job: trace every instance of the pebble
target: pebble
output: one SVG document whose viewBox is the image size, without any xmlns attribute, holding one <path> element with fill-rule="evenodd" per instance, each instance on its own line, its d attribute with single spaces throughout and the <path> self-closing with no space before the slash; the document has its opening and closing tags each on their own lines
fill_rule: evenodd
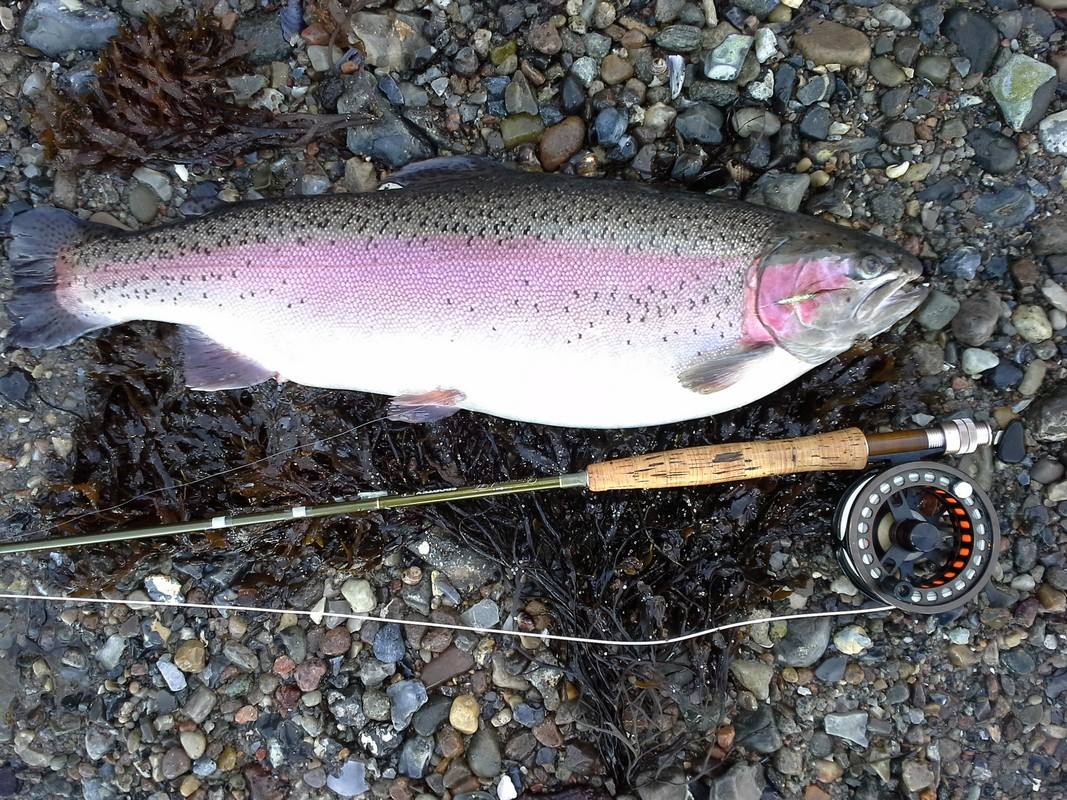
<svg viewBox="0 0 1067 800">
<path fill-rule="evenodd" d="M 741 686 L 750 691 L 760 700 L 765 702 L 769 700 L 769 687 L 774 674 L 773 667 L 760 661 L 737 660 L 730 663 L 730 673 Z"/>
<path fill-rule="evenodd" d="M 910 792 L 917 792 L 928 787 L 935 785 L 935 774 L 925 762 L 918 761 L 911 759 L 905 759 L 901 771 L 902 781 L 906 789 Z"/>
<path fill-rule="evenodd" d="M 607 85 L 612 86 L 624 83 L 634 76 L 634 66 L 628 61 L 611 52 L 603 60 L 601 64 L 601 78 Z"/>
<path fill-rule="evenodd" d="M 869 39 L 860 31 L 833 21 L 821 19 L 815 19 L 804 27 L 803 32 L 794 36 L 794 46 L 809 60 L 817 65 L 838 64 L 845 66 L 865 66 L 871 59 L 871 47 Z"/>
<path fill-rule="evenodd" d="M 806 107 L 828 99 L 832 92 L 834 83 L 828 75 L 817 75 L 813 77 L 796 92 L 796 100 Z"/>
<path fill-rule="evenodd" d="M 390 664 L 400 661 L 404 656 L 405 648 L 403 632 L 400 626 L 394 623 L 385 623 L 379 629 L 373 641 L 373 652 L 376 659 L 381 662 Z"/>
<path fill-rule="evenodd" d="M 1056 71 L 1050 65 L 1016 52 L 1008 61 L 990 80 L 990 87 L 994 98 L 1000 107 L 1006 121 L 1017 130 L 1027 130 L 1037 124 L 1044 115 L 1056 91 L 1057 80 Z"/>
<path fill-rule="evenodd" d="M 393 11 L 387 14 L 361 11 L 351 16 L 352 30 L 359 39 L 365 52 L 366 62 L 385 71 L 402 72 L 410 69 L 415 65 L 417 52 L 430 44 L 423 35 L 423 21 L 416 16 Z"/>
<path fill-rule="evenodd" d="M 467 761 L 472 773 L 482 778 L 489 779 L 495 778 L 500 774 L 502 767 L 502 754 L 501 745 L 498 733 L 490 726 L 484 726 L 474 733 L 467 747 Z"/>
<path fill-rule="evenodd" d="M 961 305 L 959 301 L 935 288 L 928 295 L 916 315 L 917 322 L 925 329 L 934 331 L 943 329 L 951 323 L 960 309 Z"/>
<path fill-rule="evenodd" d="M 1039 135 L 1041 143 L 1048 152 L 1059 155 L 1067 155 L 1067 109 L 1046 116 L 1039 124 Z"/>
<path fill-rule="evenodd" d="M 434 750 L 434 740 L 424 736 L 413 736 L 405 741 L 402 747 L 397 765 L 397 769 L 400 774 L 413 779 L 421 779 L 426 775 Z"/>
<path fill-rule="evenodd" d="M 594 122 L 594 130 L 597 142 L 604 145 L 612 145 L 617 144 L 625 133 L 628 125 L 627 116 L 614 106 L 609 106 L 599 112 Z"/>
<path fill-rule="evenodd" d="M 390 685 L 386 691 L 390 702 L 392 722 L 397 731 L 403 731 L 410 723 L 413 716 L 428 701 L 428 695 L 424 684 L 417 680 L 402 680 Z"/>
<path fill-rule="evenodd" d="M 696 103 L 679 115 L 675 121 L 675 129 L 682 138 L 688 141 L 695 141 L 701 144 L 714 145 L 722 142 L 722 127 L 724 120 L 722 112 L 714 106 L 708 103 Z"/>
<path fill-rule="evenodd" d="M 689 52 L 699 49 L 701 42 L 701 30 L 695 26 L 683 24 L 676 24 L 667 26 L 659 31 L 655 38 L 656 44 L 663 49 L 670 52 Z"/>
<path fill-rule="evenodd" d="M 738 34 L 729 34 L 723 42 L 709 52 L 704 59 L 704 72 L 707 79 L 722 81 L 731 81 L 736 79 L 740 73 L 746 57 L 751 49 L 753 42 L 753 37 Z"/>
<path fill-rule="evenodd" d="M 114 747 L 116 743 L 116 737 L 111 731 L 105 730 L 91 725 L 86 731 L 84 741 L 87 756 L 92 761 L 98 761 L 110 752 Z"/>
<path fill-rule="evenodd" d="M 870 743 L 867 737 L 868 716 L 866 712 L 852 712 L 827 714 L 824 719 L 824 729 L 827 734 L 850 741 L 864 748 Z"/>
<path fill-rule="evenodd" d="M 756 182 L 746 197 L 749 202 L 760 203 L 779 210 L 794 212 L 798 210 L 808 189 L 812 183 L 811 176 L 807 174 L 785 174 L 765 173 Z"/>
<path fill-rule="evenodd" d="M 110 635 L 104 645 L 96 652 L 95 657 L 105 671 L 109 671 L 115 668 L 119 664 L 126 646 L 126 640 L 117 634 Z"/>
<path fill-rule="evenodd" d="M 766 780 L 762 766 L 758 764 L 749 764 L 742 761 L 736 763 L 724 774 L 709 781 L 709 800 L 760 800 L 766 785 Z"/>
<path fill-rule="evenodd" d="M 884 86 L 891 88 L 899 86 L 907 80 L 907 76 L 902 69 L 898 66 L 890 59 L 884 56 L 873 59 L 870 63 L 868 68 L 872 77 Z"/>
<path fill-rule="evenodd" d="M 976 375 L 994 368 L 998 365 L 1000 360 L 994 353 L 980 348 L 970 347 L 963 351 L 961 362 L 964 372 L 969 375 Z"/>
<path fill-rule="evenodd" d="M 107 42 L 119 32 L 120 16 L 105 8 L 65 2 L 61 0 L 33 0 L 23 15 L 20 33 L 26 44 L 50 56 L 55 57 L 74 50 L 96 51 L 104 47 Z"/>
<path fill-rule="evenodd" d="M 377 604 L 377 599 L 371 585 L 367 580 L 353 578 L 345 581 L 340 590 L 343 597 L 348 604 L 352 612 L 356 614 L 367 614 L 374 610 Z M 368 162 L 359 161 L 364 165 Z"/>
<path fill-rule="evenodd" d="M 863 652 L 873 644 L 865 629 L 857 625 L 850 625 L 835 634 L 833 640 L 836 647 L 840 652 L 846 655 L 855 655 Z"/>
<path fill-rule="evenodd" d="M 927 80 L 936 85 L 942 85 L 948 82 L 951 69 L 951 61 L 944 56 L 932 55 L 924 55 L 919 58 L 915 68 L 916 77 Z"/>
<path fill-rule="evenodd" d="M 184 673 L 175 664 L 170 661 L 161 660 L 156 662 L 156 666 L 163 678 L 169 689 L 174 692 L 180 691 L 185 689 L 187 685 L 186 679 Z"/>
<path fill-rule="evenodd" d="M 821 106 L 815 105 L 808 109 L 800 120 L 799 131 L 801 135 L 813 140 L 823 140 L 828 137 L 831 120 L 829 110 Z"/>
<path fill-rule="evenodd" d="M 792 620 L 788 623 L 786 635 L 774 645 L 775 654 L 780 663 L 795 667 L 810 667 L 819 660 L 829 645 L 831 630 L 830 620 L 825 618 Z"/>
<path fill-rule="evenodd" d="M 370 788 L 366 778 L 366 767 L 363 762 L 351 759 L 346 761 L 336 773 L 330 773 L 326 779 L 326 787 L 341 797 L 355 797 L 366 793 Z"/>
<path fill-rule="evenodd" d="M 480 708 L 476 699 L 471 694 L 461 694 L 454 698 L 449 713 L 449 723 L 457 730 L 465 734 L 474 734 L 479 728 Z"/>
<path fill-rule="evenodd" d="M 500 611 L 497 603 L 489 599 L 484 599 L 476 603 L 461 614 L 460 619 L 461 623 L 468 626 L 483 629 L 489 629 L 495 627 L 500 619 Z"/>
<path fill-rule="evenodd" d="M 533 115 L 538 113 L 538 105 L 536 97 L 524 73 L 518 71 L 506 87 L 504 95 L 505 104 L 508 114 L 528 114 Z"/>
<path fill-rule="evenodd" d="M 993 23 L 986 16 L 966 8 L 956 7 L 946 13 L 941 29 L 943 35 L 955 44 L 959 53 L 969 61 L 972 73 L 985 73 L 993 63 L 1000 46 L 1000 35 Z"/>
<path fill-rule="evenodd" d="M 996 175 L 1007 174 L 1015 168 L 1019 158 L 1019 152 L 1013 140 L 985 128 L 975 128 L 966 137 L 968 144 L 975 150 L 974 161 L 988 173 Z"/>
<path fill-rule="evenodd" d="M 201 686 L 192 693 L 186 702 L 183 711 L 188 717 L 198 724 L 204 722 L 214 707 L 217 701 L 215 694 L 207 687 Z"/>
<path fill-rule="evenodd" d="M 1012 315 L 1012 322 L 1019 334 L 1028 341 L 1035 343 L 1044 341 L 1052 337 L 1053 331 L 1052 326 L 1044 309 L 1039 306 L 1026 304 L 1017 306 Z"/>
<path fill-rule="evenodd" d="M 179 738 L 183 749 L 190 759 L 195 760 L 201 757 L 206 750 L 207 742 L 205 735 L 199 730 L 181 731 Z"/>
<path fill-rule="evenodd" d="M 999 296 L 990 290 L 962 300 L 959 311 L 952 321 L 952 330 L 956 339 L 963 344 L 975 347 L 983 345 L 992 337 L 999 319 L 1001 304 Z"/>
<path fill-rule="evenodd" d="M 164 754 L 160 763 L 160 767 L 163 777 L 168 780 L 173 780 L 188 772 L 192 766 L 191 760 L 184 750 L 180 747 L 171 747 Z"/>
<path fill-rule="evenodd" d="M 150 187 L 139 182 L 135 182 L 131 185 L 128 202 L 130 210 L 135 219 L 142 224 L 148 224 L 158 215 L 160 199 Z"/>
<path fill-rule="evenodd" d="M 559 168 L 570 158 L 581 150 L 585 140 L 586 128 L 584 120 L 577 116 L 569 116 L 559 123 L 546 129 L 540 141 L 539 148 L 539 153 L 541 164 L 546 170 L 553 171 Z"/>
</svg>

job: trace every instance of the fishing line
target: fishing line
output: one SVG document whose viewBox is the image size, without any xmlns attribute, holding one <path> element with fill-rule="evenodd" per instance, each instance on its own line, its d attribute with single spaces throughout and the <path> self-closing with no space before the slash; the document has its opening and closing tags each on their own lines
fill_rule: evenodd
<svg viewBox="0 0 1067 800">
<path fill-rule="evenodd" d="M 151 496 L 168 491 L 175 491 L 243 470 L 287 454 L 313 447 L 349 435 L 362 428 L 388 420 L 388 416 L 382 416 L 352 426 L 338 433 L 278 451 L 254 460 L 179 484 L 153 489 L 106 508 L 87 511 L 53 524 L 47 527 L 33 529 L 23 533 L 47 533 L 69 524 L 85 518 L 106 513 L 120 509 L 130 504 Z"/>
<path fill-rule="evenodd" d="M 364 622 L 395 623 L 402 626 L 443 629 L 456 631 L 535 639 L 578 644 L 619 647 L 650 647 L 678 644 L 729 630 L 757 624 L 806 619 L 861 615 L 892 611 L 896 607 L 888 605 L 833 611 L 808 612 L 748 619 L 724 624 L 668 638 L 644 640 L 617 640 L 555 634 L 545 632 L 526 632 L 496 628 L 483 628 L 459 624 L 404 619 L 346 612 L 320 611 L 240 605 L 142 600 L 38 594 L 0 593 L 0 599 L 37 600 L 51 602 L 82 603 L 104 605 L 124 605 L 136 611 L 142 606 L 180 608 L 229 612 L 237 611 L 278 615 L 290 614 L 320 619 L 331 618 L 349 619 Z"/>
</svg>

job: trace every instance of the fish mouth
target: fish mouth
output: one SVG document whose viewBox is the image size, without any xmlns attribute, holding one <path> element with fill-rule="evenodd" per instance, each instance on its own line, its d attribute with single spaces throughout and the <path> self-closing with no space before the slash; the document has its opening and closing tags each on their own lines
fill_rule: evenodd
<svg viewBox="0 0 1067 800">
<path fill-rule="evenodd" d="M 869 335 L 877 335 L 918 308 L 928 295 L 930 288 L 929 283 L 915 284 L 914 282 L 920 275 L 909 273 L 886 276 L 885 280 L 869 292 L 867 296 L 857 307 L 856 320 L 871 329 Z"/>
</svg>

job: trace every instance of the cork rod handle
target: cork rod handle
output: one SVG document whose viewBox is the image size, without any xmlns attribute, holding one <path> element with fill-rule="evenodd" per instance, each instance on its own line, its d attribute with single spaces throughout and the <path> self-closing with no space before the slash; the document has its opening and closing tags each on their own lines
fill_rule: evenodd
<svg viewBox="0 0 1067 800">
<path fill-rule="evenodd" d="M 663 488 L 715 484 L 777 475 L 826 470 L 858 470 L 866 467 L 868 460 L 867 438 L 858 428 L 848 429 L 802 438 L 693 447 L 619 459 L 592 465 L 588 468 L 588 484 L 591 491 Z"/>
</svg>

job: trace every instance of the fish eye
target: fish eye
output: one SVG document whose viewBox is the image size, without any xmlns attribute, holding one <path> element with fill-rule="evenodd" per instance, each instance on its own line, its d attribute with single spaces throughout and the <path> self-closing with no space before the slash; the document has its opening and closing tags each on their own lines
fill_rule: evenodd
<svg viewBox="0 0 1067 800">
<path fill-rule="evenodd" d="M 869 254 L 862 257 L 858 262 L 856 268 L 856 276 L 861 279 L 872 279 L 877 277 L 884 273 L 889 265 L 886 259 L 876 255 Z"/>
</svg>

